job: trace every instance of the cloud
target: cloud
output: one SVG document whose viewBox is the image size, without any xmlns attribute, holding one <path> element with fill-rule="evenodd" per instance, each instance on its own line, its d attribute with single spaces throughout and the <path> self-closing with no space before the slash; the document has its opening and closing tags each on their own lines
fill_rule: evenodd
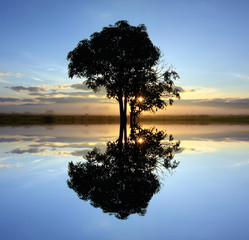
<svg viewBox="0 0 249 240">
<path fill-rule="evenodd" d="M 6 87 L 8 88 L 18 92 L 23 92 L 21 91 L 28 92 L 33 92 L 35 93 L 43 91 L 51 91 L 55 92 L 59 90 L 69 89 L 84 90 L 80 92 L 83 93 L 89 93 L 93 91 L 91 90 L 89 90 L 87 86 L 82 82 L 81 83 L 71 84 L 56 84 L 50 85 L 46 84 L 42 84 L 35 86 L 28 87 L 22 86 L 16 86 Z M 9 83 L 5 80 L 0 80 L 0 82 Z M 41 80 L 37 78 L 32 78 L 38 81 Z M 62 91 L 61 94 L 63 94 Z M 80 93 L 79 91 L 78 93 Z M 64 94 L 66 94 L 65 92 Z"/>
<path fill-rule="evenodd" d="M 47 90 L 45 88 L 37 87 L 30 87 L 18 86 L 14 86 L 12 87 L 8 87 L 9 89 L 19 92 L 25 91 L 28 92 L 38 92 Z"/>
<path fill-rule="evenodd" d="M 176 89 L 181 93 L 192 92 L 196 92 L 196 89 L 187 89 L 189 90 L 183 89 L 183 88 L 179 86 L 175 86 L 175 90 Z"/>
<path fill-rule="evenodd" d="M 0 72 L 0 76 L 6 76 L 4 77 L 9 76 L 14 76 L 12 75 L 17 76 L 18 76 L 18 77 L 23 75 L 25 74 L 19 73 L 14 73 L 10 72 L 4 73 Z"/>
<path fill-rule="evenodd" d="M 89 92 L 89 90 L 86 84 L 83 83 L 85 82 L 80 82 L 82 83 L 73 84 L 69 86 L 74 89 L 88 90 Z"/>
<path fill-rule="evenodd" d="M 10 83 L 8 81 L 1 79 L 0 78 L 0 82 L 3 83 Z"/>
<path fill-rule="evenodd" d="M 35 99 L 27 98 L 29 99 L 14 98 L 6 98 L 0 97 L 0 103 L 7 103 L 5 102 L 12 103 L 33 103 L 37 101 Z"/>
<path fill-rule="evenodd" d="M 211 99 L 190 99 L 178 101 L 175 103 L 178 105 L 199 106 L 218 107 L 233 108 L 248 108 L 249 110 L 249 98 L 213 98 Z"/>
<path fill-rule="evenodd" d="M 18 98 L 6 98 L 0 97 L 0 102 L 17 102 L 22 101 Z"/>
<path fill-rule="evenodd" d="M 77 97 L 85 97 L 89 96 L 89 92 L 51 92 L 49 93 L 30 93 L 29 95 L 33 96 L 46 97 L 54 97 L 58 96 L 63 97 L 61 96 Z"/>
<path fill-rule="evenodd" d="M 12 74 L 8 72 L 9 73 L 4 73 L 0 72 L 0 76 L 10 76 Z"/>
<path fill-rule="evenodd" d="M 236 163 L 230 166 L 235 167 L 244 167 L 249 165 L 249 160 L 244 160 L 246 161 L 243 161 Z"/>
<path fill-rule="evenodd" d="M 19 167 L 23 167 L 20 165 L 14 165 L 4 164 L 0 164 L 0 168 L 5 168 L 3 167 L 8 168 Z"/>
<path fill-rule="evenodd" d="M 55 71 L 57 69 L 50 67 L 46 69 L 49 71 Z"/>
<path fill-rule="evenodd" d="M 82 150 L 80 151 L 75 151 L 71 152 L 71 155 L 74 156 L 79 157 L 83 157 L 84 158 L 87 154 L 89 151 L 90 150 Z"/>
<path fill-rule="evenodd" d="M 179 154 L 185 151 L 196 151 L 196 148 L 185 147 L 181 147 L 174 153 Z"/>
<path fill-rule="evenodd" d="M 56 90 L 60 89 L 60 90 L 64 89 L 68 89 L 72 87 L 71 86 L 70 84 L 54 84 L 52 85 L 47 85 L 48 89 L 51 90 L 55 91 Z"/>
<path fill-rule="evenodd" d="M 244 107 L 248 108 L 249 106 L 249 98 L 215 98 L 213 99 L 201 100 L 200 98 L 199 102 L 200 100 L 199 104 L 204 105 L 206 104 L 210 106 L 215 106 L 232 107 Z"/>
<path fill-rule="evenodd" d="M 37 154 L 35 153 L 40 153 L 45 151 L 44 149 L 36 148 L 30 148 L 26 149 L 19 148 L 15 149 L 9 152 L 12 153 L 17 154 L 32 153 L 30 154 L 34 153 Z"/>
<path fill-rule="evenodd" d="M 89 89 L 85 83 L 83 82 L 80 83 L 69 85 L 69 87 L 75 89 L 84 90 L 86 92 L 93 92 L 93 90 Z M 105 87 L 104 89 L 103 87 L 99 89 L 98 93 L 103 94 L 105 94 Z"/>
<path fill-rule="evenodd" d="M 44 81 L 36 77 L 31 77 L 32 79 L 36 81 L 42 82 Z"/>
<path fill-rule="evenodd" d="M 230 74 L 234 77 L 245 81 L 249 81 L 249 75 L 240 74 L 234 73 L 236 74 Z"/>
<path fill-rule="evenodd" d="M 4 143 L 17 142 L 21 140 L 18 138 L 16 138 L 12 137 L 14 138 L 8 137 L 2 137 L 4 138 L 0 138 L 0 143 Z"/>
<path fill-rule="evenodd" d="M 38 100 L 41 102 L 61 103 L 97 103 L 101 102 L 102 98 L 96 98 L 98 97 L 93 98 L 89 97 L 81 98 L 83 97 L 47 97 L 49 98 L 43 97 L 39 97 L 35 99 Z"/>
</svg>

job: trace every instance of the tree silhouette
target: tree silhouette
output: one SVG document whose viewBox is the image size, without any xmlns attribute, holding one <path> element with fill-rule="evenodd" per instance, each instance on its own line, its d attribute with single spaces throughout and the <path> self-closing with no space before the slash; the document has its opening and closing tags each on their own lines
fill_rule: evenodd
<svg viewBox="0 0 249 240">
<path fill-rule="evenodd" d="M 69 78 L 78 77 L 83 77 L 87 86 L 96 92 L 102 87 L 106 88 L 107 97 L 116 99 L 119 103 L 120 119 L 122 125 L 126 124 L 127 107 L 127 103 L 131 104 L 131 113 L 137 113 L 134 101 L 141 95 L 146 99 L 139 111 L 147 110 L 162 109 L 167 106 L 166 101 L 161 97 L 167 94 L 169 98 L 180 96 L 172 81 L 179 77 L 176 72 L 168 70 L 163 72 L 163 74 L 159 74 L 156 67 L 160 63 L 160 49 L 154 46 L 149 38 L 145 25 L 133 26 L 129 25 L 127 21 L 117 21 L 114 26 L 104 27 L 102 31 L 93 33 L 89 39 L 84 39 L 79 42 L 76 48 L 68 53 L 67 60 L 69 60 L 68 69 Z M 170 103 L 173 103 L 171 98 Z"/>
<path fill-rule="evenodd" d="M 106 213 L 113 214 L 119 219 L 127 219 L 130 214 L 135 214 L 144 215 L 149 202 L 153 195 L 160 190 L 160 181 L 159 172 L 170 171 L 178 166 L 178 162 L 173 161 L 174 154 L 179 148 L 179 142 L 173 142 L 172 136 L 169 137 L 169 141 L 163 145 L 161 142 L 166 136 L 165 132 L 154 129 L 142 129 L 138 127 L 132 129 L 130 136 L 125 140 L 120 137 L 114 142 L 108 142 L 105 153 L 101 153 L 99 149 L 95 148 L 86 155 L 86 161 L 74 163 L 70 162 L 68 168 L 69 181 L 67 180 L 68 186 L 75 191 L 80 199 L 87 201 L 89 200 L 91 205 L 97 208 L 101 208 Z"/>
</svg>

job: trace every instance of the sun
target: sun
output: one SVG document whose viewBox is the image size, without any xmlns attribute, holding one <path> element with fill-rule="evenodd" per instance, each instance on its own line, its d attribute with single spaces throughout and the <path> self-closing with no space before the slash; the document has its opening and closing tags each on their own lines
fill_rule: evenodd
<svg viewBox="0 0 249 240">
<path fill-rule="evenodd" d="M 141 138 L 140 138 L 136 141 L 141 144 L 142 144 L 144 140 Z"/>
<path fill-rule="evenodd" d="M 143 101 L 143 97 L 139 96 L 141 97 L 138 97 L 138 101 L 141 102 Z"/>
</svg>

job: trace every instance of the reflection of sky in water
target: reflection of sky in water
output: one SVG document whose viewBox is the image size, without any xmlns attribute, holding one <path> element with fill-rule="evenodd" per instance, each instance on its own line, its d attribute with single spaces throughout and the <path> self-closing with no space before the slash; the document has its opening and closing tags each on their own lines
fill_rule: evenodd
<svg viewBox="0 0 249 240">
<path fill-rule="evenodd" d="M 80 200 L 74 192 L 68 188 L 66 184 L 68 161 L 83 161 L 82 157 L 95 146 L 105 149 L 107 140 L 114 141 L 118 136 L 118 125 L 106 125 L 104 126 L 59 126 L 47 128 L 43 127 L 29 127 L 1 128 L 0 147 L 0 188 L 1 192 L 0 207 L 1 216 L 0 221 L 1 239 L 142 239 L 249 239 L 249 230 L 247 225 L 249 218 L 249 206 L 248 202 L 249 194 L 249 126 L 225 126 L 171 125 L 167 126 L 159 125 L 158 129 L 162 129 L 173 135 L 176 140 L 181 140 L 180 148 L 174 159 L 181 162 L 173 174 L 168 176 L 164 181 L 160 193 L 153 196 L 145 216 L 131 215 L 127 221 L 122 221 L 108 215 Z"/>
</svg>

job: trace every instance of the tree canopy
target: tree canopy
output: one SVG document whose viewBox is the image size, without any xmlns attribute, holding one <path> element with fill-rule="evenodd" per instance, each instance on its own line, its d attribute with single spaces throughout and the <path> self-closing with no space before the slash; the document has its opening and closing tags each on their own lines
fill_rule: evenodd
<svg viewBox="0 0 249 240">
<path fill-rule="evenodd" d="M 153 195 L 159 191 L 161 186 L 160 177 L 163 173 L 170 172 L 178 166 L 179 162 L 173 160 L 175 152 L 179 150 L 180 141 L 174 142 L 171 134 L 168 141 L 163 141 L 167 135 L 164 131 L 158 131 L 154 128 L 148 129 L 143 129 L 137 126 L 132 128 L 129 137 L 124 139 L 120 136 L 117 141 L 107 143 L 107 148 L 105 152 L 101 152 L 99 148 L 95 148 L 87 153 L 85 157 L 85 161 L 74 163 L 69 161 L 68 170 L 69 179 L 67 181 L 68 187 L 74 190 L 77 194 L 79 198 L 85 201 L 89 201 L 91 205 L 97 208 L 101 208 L 106 213 L 113 214 L 120 219 L 127 219 L 130 214 L 134 214 L 145 215 L 147 207 Z"/>
<path fill-rule="evenodd" d="M 93 33 L 89 39 L 84 39 L 79 42 L 76 48 L 68 53 L 67 60 L 69 61 L 68 68 L 68 73 L 70 78 L 74 77 L 85 78 L 85 84 L 96 92 L 102 87 L 106 88 L 107 97 L 116 99 L 119 103 L 120 114 L 121 118 L 126 120 L 127 103 L 131 103 L 141 95 L 146 99 L 140 109 L 141 111 L 146 110 L 162 109 L 168 105 L 162 98 L 166 92 L 170 93 L 169 97 L 179 97 L 179 93 L 174 87 L 173 80 L 179 77 L 176 72 L 166 70 L 161 76 L 155 68 L 159 63 L 161 53 L 158 47 L 154 46 L 148 35 L 145 25 L 132 26 L 126 21 L 119 21 L 114 24 L 103 28 L 102 31 Z"/>
</svg>

